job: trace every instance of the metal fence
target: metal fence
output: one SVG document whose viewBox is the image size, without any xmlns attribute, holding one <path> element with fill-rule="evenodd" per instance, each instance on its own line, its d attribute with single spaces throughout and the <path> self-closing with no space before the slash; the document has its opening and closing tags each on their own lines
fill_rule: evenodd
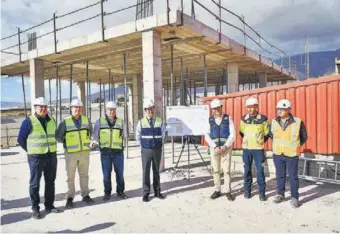
<svg viewBox="0 0 340 234">
<path fill-rule="evenodd" d="M 245 21 L 243 16 L 237 14 L 222 5 L 220 0 L 218 2 L 211 0 L 151 0 L 137 1 L 137 4 L 132 4 L 119 9 L 113 10 L 106 12 L 109 7 L 105 7 L 106 2 L 112 2 L 115 0 L 99 0 L 94 3 L 67 13 L 58 15 L 54 12 L 51 18 L 45 21 L 26 29 L 17 28 L 17 32 L 11 35 L 1 38 L 1 43 L 5 48 L 1 48 L 1 54 L 18 55 L 18 61 L 22 63 L 22 55 L 27 54 L 30 50 L 24 51 L 23 45 L 30 44 L 37 45 L 42 39 L 46 39 L 49 44 L 54 44 L 54 52 L 58 54 L 58 39 L 65 30 L 70 28 L 75 29 L 79 29 L 79 25 L 95 19 L 101 19 L 97 22 L 95 27 L 101 31 L 102 41 L 106 41 L 105 30 L 108 24 L 109 20 L 104 21 L 110 16 L 123 12 L 128 15 L 134 12 L 136 16 L 130 19 L 133 20 L 143 18 L 154 14 L 154 3 L 156 8 L 163 8 L 167 13 L 167 18 L 169 23 L 169 12 L 172 10 L 179 10 L 183 12 L 188 12 L 188 9 L 184 9 L 184 5 L 190 8 L 191 16 L 205 23 L 216 21 L 218 25 L 218 31 L 220 35 L 219 40 L 221 43 L 221 35 L 225 32 L 224 26 L 235 29 L 244 37 L 243 45 L 247 47 L 247 41 L 254 43 L 254 49 L 259 49 L 261 56 L 267 57 L 272 60 L 280 60 L 280 66 L 288 69 L 293 74 L 295 73 L 296 65 L 284 51 L 274 45 L 262 36 Z M 92 10 L 91 15 L 86 18 L 72 22 L 64 19 L 69 16 L 84 12 L 84 16 L 87 10 Z M 28 34 L 28 39 L 23 42 L 23 35 L 27 32 L 45 27 L 40 34 L 32 36 L 32 32 Z M 204 9 L 204 15 L 196 15 L 197 8 Z M 235 23 L 226 20 L 227 16 L 231 16 L 235 18 Z M 62 24 L 63 21 L 68 22 L 60 27 L 56 26 Z M 214 11 L 207 5 L 214 5 Z M 206 19 L 207 15 L 212 17 L 208 20 Z M 242 24 L 242 28 L 235 24 Z M 27 46 L 32 49 L 32 45 Z M 145 12 L 141 12 L 143 8 Z M 212 25 L 207 25 L 213 27 Z"/>
</svg>

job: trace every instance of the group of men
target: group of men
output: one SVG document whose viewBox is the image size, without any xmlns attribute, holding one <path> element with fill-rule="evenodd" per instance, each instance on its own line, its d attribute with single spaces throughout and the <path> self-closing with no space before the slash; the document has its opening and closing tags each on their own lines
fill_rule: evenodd
<svg viewBox="0 0 340 234">
<path fill-rule="evenodd" d="M 246 100 L 246 106 L 249 112 L 241 118 L 239 130 L 242 138 L 242 146 L 243 152 L 242 156 L 244 165 L 244 197 L 247 199 L 251 198 L 252 186 L 253 181 L 252 174 L 252 168 L 253 160 L 255 163 L 259 197 L 260 201 L 266 201 L 266 184 L 264 172 L 264 165 L 266 158 L 264 149 L 266 141 L 270 138 L 273 140 L 273 159 L 276 170 L 277 188 L 277 195 L 274 199 L 275 204 L 284 201 L 285 193 L 286 169 L 288 172 L 290 181 L 291 197 L 291 203 L 294 208 L 299 207 L 299 197 L 298 164 L 300 152 L 300 148 L 307 140 L 307 132 L 304 123 L 300 118 L 294 117 L 291 113 L 292 106 L 289 100 L 283 99 L 278 102 L 276 107 L 278 116 L 272 120 L 271 125 L 269 125 L 267 117 L 259 112 L 259 103 L 256 98 L 251 97 Z M 211 103 L 211 108 L 214 114 L 209 118 L 210 130 L 206 133 L 205 138 L 210 148 L 211 160 L 212 164 L 215 190 L 210 198 L 215 199 L 221 196 L 221 167 L 224 172 L 224 178 L 226 197 L 232 202 L 234 198 L 231 193 L 231 157 L 232 145 L 236 138 L 235 126 L 231 116 L 223 113 L 221 100 L 215 99 Z"/>
<path fill-rule="evenodd" d="M 60 209 L 54 207 L 55 193 L 55 182 L 57 170 L 57 141 L 63 144 L 65 152 L 65 161 L 67 176 L 67 199 L 65 207 L 69 209 L 74 207 L 73 201 L 75 196 L 75 174 L 78 169 L 82 201 L 91 205 L 94 201 L 89 195 L 89 167 L 90 159 L 89 154 L 93 143 L 90 139 L 94 139 L 100 148 L 101 161 L 103 176 L 104 192 L 103 201 L 110 200 L 112 191 L 111 174 L 113 168 L 116 175 L 116 195 L 123 199 L 129 198 L 124 192 L 125 188 L 124 175 L 124 146 L 123 141 L 125 133 L 123 120 L 116 116 L 116 103 L 111 101 L 106 103 L 106 115 L 97 120 L 93 130 L 91 122 L 83 113 L 83 103 L 78 99 L 71 100 L 71 115 L 65 118 L 57 127 L 54 119 L 48 113 L 48 106 L 43 96 L 34 100 L 35 113 L 23 121 L 17 139 L 20 146 L 27 152 L 30 171 L 29 190 L 32 206 L 32 217 L 38 219 L 42 218 L 40 211 L 40 198 L 39 191 L 42 174 L 45 180 L 44 206 L 47 213 L 59 213 Z M 136 139 L 141 145 L 143 172 L 143 201 L 148 203 L 150 192 L 150 169 L 152 164 L 153 174 L 153 183 L 155 196 L 161 199 L 165 198 L 161 192 L 159 171 L 165 126 L 160 118 L 155 116 L 155 106 L 152 100 L 144 100 L 145 117 L 139 121 L 136 133 Z"/>
<path fill-rule="evenodd" d="M 65 118 L 57 128 L 55 120 L 48 113 L 48 106 L 43 97 L 39 97 L 34 101 L 35 113 L 23 121 L 18 138 L 18 143 L 27 152 L 30 171 L 29 191 L 32 204 L 33 218 L 40 219 L 41 215 L 39 206 L 40 200 L 39 192 L 40 182 L 43 172 L 45 181 L 45 211 L 57 213 L 61 211 L 54 206 L 55 192 L 55 183 L 57 168 L 57 141 L 62 143 L 65 151 L 65 160 L 68 186 L 66 208 L 73 208 L 73 202 L 75 195 L 75 186 L 74 182 L 76 170 L 78 169 L 82 201 L 89 205 L 95 201 L 89 196 L 89 171 L 91 139 L 95 140 L 100 148 L 101 162 L 103 175 L 104 193 L 103 200 L 110 200 L 112 191 L 111 174 L 113 168 L 116 174 L 116 195 L 123 199 L 129 198 L 124 192 L 125 188 L 124 175 L 124 121 L 116 116 L 116 103 L 111 101 L 106 103 L 106 114 L 95 122 L 94 130 L 89 119 L 83 113 L 83 104 L 79 99 L 75 99 L 70 103 L 71 115 Z M 287 167 L 289 173 L 293 206 L 298 208 L 298 157 L 300 153 L 299 148 L 307 141 L 307 134 L 304 124 L 301 120 L 290 113 L 291 103 L 285 99 L 279 101 L 277 105 L 278 117 L 272 120 L 271 129 L 268 123 L 267 117 L 259 113 L 259 104 L 256 98 L 251 97 L 245 102 L 249 113 L 242 117 L 240 125 L 240 134 L 243 139 L 244 185 L 244 195 L 247 199 L 251 198 L 252 175 L 251 170 L 253 160 L 256 167 L 260 201 L 266 201 L 265 193 L 266 187 L 263 165 L 266 159 L 264 149 L 264 145 L 268 138 L 273 138 L 273 156 L 277 174 L 278 195 L 273 202 L 279 203 L 284 200 L 286 172 Z M 155 115 L 155 106 L 152 100 L 145 99 L 143 105 L 145 116 L 138 123 L 136 131 L 136 140 L 140 144 L 143 175 L 143 193 L 142 200 L 148 203 L 150 194 L 150 170 L 152 165 L 154 195 L 160 199 L 165 198 L 161 192 L 159 171 L 165 130 L 165 125 L 160 117 Z M 216 99 L 211 102 L 213 114 L 209 119 L 210 129 L 205 138 L 211 148 L 211 158 L 215 190 L 210 198 L 215 199 L 221 196 L 221 167 L 223 167 L 227 199 L 233 202 L 234 198 L 231 192 L 231 159 L 232 145 L 236 137 L 235 127 L 232 118 L 222 111 L 222 104 L 220 100 Z"/>
</svg>

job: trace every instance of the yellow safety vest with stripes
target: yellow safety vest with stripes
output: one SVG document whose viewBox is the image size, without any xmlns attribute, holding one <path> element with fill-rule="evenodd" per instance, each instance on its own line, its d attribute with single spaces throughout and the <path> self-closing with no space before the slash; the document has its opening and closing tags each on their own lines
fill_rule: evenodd
<svg viewBox="0 0 340 234">
<path fill-rule="evenodd" d="M 264 137 L 268 135 L 269 133 L 269 129 L 267 119 L 267 117 L 263 115 L 259 114 L 255 118 L 251 119 L 250 118 L 249 114 L 248 114 L 244 116 L 243 116 L 240 123 L 240 132 L 243 133 L 243 137 L 242 146 L 243 149 L 264 149 Z"/>
<path fill-rule="evenodd" d="M 284 131 L 278 122 L 274 119 L 272 120 L 271 131 L 273 135 L 273 153 L 277 155 L 283 155 L 291 157 L 299 156 L 300 154 L 300 133 L 299 135 L 301 124 L 301 119 L 294 117 L 294 122 L 288 125 L 286 129 Z"/>
<path fill-rule="evenodd" d="M 68 153 L 90 150 L 90 146 L 89 127 L 89 121 L 87 117 L 85 116 L 81 116 L 81 127 L 78 129 L 75 124 L 71 115 L 70 117 L 65 118 L 66 132 L 65 141 L 66 145 L 66 149 Z"/>
<path fill-rule="evenodd" d="M 31 121 L 32 127 L 32 131 L 29 135 L 27 141 L 27 153 L 30 154 L 45 154 L 49 152 L 53 153 L 56 152 L 56 137 L 55 139 L 56 124 L 53 118 L 49 118 L 51 119 L 47 122 L 46 131 L 46 133 L 38 118 L 34 115 L 33 115 L 29 117 Z"/>
<path fill-rule="evenodd" d="M 123 129 L 123 122 L 120 118 L 116 118 L 114 126 L 111 128 L 108 123 L 107 119 L 105 117 L 101 117 L 99 121 L 100 125 L 99 138 L 100 148 L 122 149 L 123 149 L 123 139 L 122 135 Z"/>
</svg>

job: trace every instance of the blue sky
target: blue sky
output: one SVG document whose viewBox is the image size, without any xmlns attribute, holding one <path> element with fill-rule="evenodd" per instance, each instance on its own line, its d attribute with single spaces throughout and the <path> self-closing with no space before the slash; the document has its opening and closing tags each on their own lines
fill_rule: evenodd
<svg viewBox="0 0 340 234">
<path fill-rule="evenodd" d="M 308 33 L 310 51 L 337 50 L 340 46 L 340 22 L 339 18 L 340 6 L 340 0 L 277 0 L 273 1 L 265 0 L 222 0 L 222 5 L 240 15 L 244 15 L 246 21 L 268 40 L 291 55 L 303 53 L 305 48 L 306 33 Z M 17 32 L 17 26 L 23 29 L 50 19 L 54 12 L 60 15 L 96 2 L 97 0 L 72 1 L 68 0 L 1 0 L 1 38 Z M 1 101 L 16 101 L 20 102 L 23 100 L 21 84 L 21 78 L 2 79 L 1 78 Z M 59 40 L 78 37 L 98 30 L 99 19 L 88 24 L 75 27 L 58 37 Z M 128 22 L 134 19 L 135 9 L 119 13 L 118 18 L 107 18 L 106 27 Z M 136 3 L 136 0 L 127 0 L 123 1 L 107 0 L 104 6 L 106 11 L 110 12 Z M 67 21 L 58 20 L 58 27 L 98 13 L 98 8 L 86 10 L 82 15 L 68 16 Z M 212 27 L 217 28 L 217 22 L 196 6 L 196 18 Z M 242 44 L 244 35 L 231 28 L 226 28 L 227 35 Z M 165 0 L 155 0 L 154 13 L 165 12 Z M 67 91 L 61 93 L 63 98 L 69 97 L 69 89 L 68 82 L 64 81 L 61 86 Z M 191 7 L 191 0 L 184 0 L 184 12 L 190 15 Z M 224 14 L 222 18 L 241 27 L 233 16 Z M 180 0 L 171 0 L 171 9 L 179 9 Z M 30 84 L 26 78 L 27 101 L 30 99 Z M 47 28 L 42 27 L 38 34 L 46 33 L 50 29 L 51 25 Z M 98 85 L 92 85 L 92 92 L 100 91 Z M 209 1 L 202 0 L 210 9 L 214 10 L 214 5 L 209 5 Z M 48 96 L 48 86 L 46 82 L 45 96 Z M 55 89 L 52 87 L 52 96 L 55 97 Z M 44 46 L 45 41 L 39 42 L 39 46 Z M 2 58 L 9 55 L 1 54 Z M 6 45 L 2 43 L 2 49 Z"/>
</svg>

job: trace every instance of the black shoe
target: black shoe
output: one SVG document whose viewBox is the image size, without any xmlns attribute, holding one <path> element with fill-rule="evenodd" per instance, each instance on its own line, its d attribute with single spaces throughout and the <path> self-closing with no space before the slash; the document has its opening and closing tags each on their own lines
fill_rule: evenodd
<svg viewBox="0 0 340 234">
<path fill-rule="evenodd" d="M 149 202 L 149 195 L 147 194 L 143 196 L 143 202 Z"/>
<path fill-rule="evenodd" d="M 46 213 L 60 213 L 61 211 L 61 210 L 53 206 L 52 207 L 46 208 L 45 209 Z"/>
<path fill-rule="evenodd" d="M 217 191 L 215 191 L 210 197 L 211 199 L 215 199 L 221 196 L 221 192 Z"/>
<path fill-rule="evenodd" d="M 266 201 L 267 199 L 265 195 L 263 194 L 261 195 L 259 195 L 260 202 L 261 201 Z"/>
<path fill-rule="evenodd" d="M 165 199 L 165 197 L 161 192 L 157 192 L 156 194 L 155 192 L 155 197 L 158 197 L 160 199 Z"/>
<path fill-rule="evenodd" d="M 117 196 L 118 196 L 123 199 L 125 199 L 130 198 L 123 192 L 117 192 Z"/>
<path fill-rule="evenodd" d="M 234 201 L 235 199 L 235 197 L 230 193 L 226 193 L 226 196 L 229 201 Z"/>
<path fill-rule="evenodd" d="M 42 217 L 39 210 L 33 210 L 32 217 L 32 218 L 37 219 L 41 219 Z"/>
<path fill-rule="evenodd" d="M 244 193 L 244 197 L 247 199 L 250 199 L 251 197 L 251 193 Z"/>
<path fill-rule="evenodd" d="M 110 194 L 105 194 L 103 198 L 104 201 L 106 201 L 110 200 L 111 196 Z"/>
<path fill-rule="evenodd" d="M 73 198 L 68 198 L 65 206 L 66 209 L 72 209 L 73 207 Z"/>
<path fill-rule="evenodd" d="M 82 201 L 88 204 L 90 204 L 94 203 L 94 200 L 91 198 L 90 197 L 88 194 L 87 196 L 83 197 Z"/>
</svg>

